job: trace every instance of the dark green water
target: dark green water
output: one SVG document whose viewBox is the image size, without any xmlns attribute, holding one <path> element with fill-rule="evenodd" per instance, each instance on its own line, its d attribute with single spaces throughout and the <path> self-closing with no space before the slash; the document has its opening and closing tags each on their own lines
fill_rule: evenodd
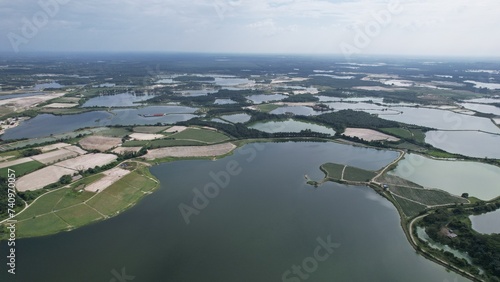
<svg viewBox="0 0 500 282">
<path fill-rule="evenodd" d="M 368 169 L 378 169 L 397 157 L 396 153 L 329 143 L 267 143 L 259 145 L 248 145 L 236 151 L 234 155 L 217 161 L 182 161 L 154 166 L 151 171 L 161 180 L 162 187 L 130 210 L 117 217 L 70 232 L 42 238 L 18 240 L 18 273 L 14 278 L 6 274 L 5 263 L 1 265 L 0 281 L 218 281 L 440 281 L 466 281 L 458 276 L 416 254 L 407 241 L 399 225 L 399 217 L 394 207 L 370 189 L 329 183 L 316 189 L 305 184 L 304 174 L 318 179 L 322 174 L 317 167 L 327 161 L 344 163 Z M 221 174 L 225 172 L 240 172 L 229 178 L 229 183 L 197 214 L 190 217 L 187 225 L 178 209 L 181 203 L 192 205 L 194 188 L 203 189 L 207 184 L 215 183 L 209 173 Z M 301 265 L 305 261 L 309 263 L 319 245 L 318 238 L 338 244 L 324 260 L 308 266 L 307 279 L 300 279 L 292 273 L 283 279 L 282 275 L 294 265 Z M 4 241 L 0 249 L 3 260 L 8 253 Z M 115 276 L 122 272 L 134 280 L 119 279 Z M 328 253 L 321 249 L 322 259 Z"/>
</svg>

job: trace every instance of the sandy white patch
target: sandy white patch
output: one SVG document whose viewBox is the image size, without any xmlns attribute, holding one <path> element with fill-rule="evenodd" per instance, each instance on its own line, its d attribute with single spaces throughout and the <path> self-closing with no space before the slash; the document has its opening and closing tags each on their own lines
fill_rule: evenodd
<svg viewBox="0 0 500 282">
<path fill-rule="evenodd" d="M 497 119 L 493 119 L 493 120 L 496 124 L 500 125 L 500 118 L 495 118 Z"/>
<path fill-rule="evenodd" d="M 167 136 L 160 134 L 154 134 L 138 133 L 134 133 L 129 135 L 132 139 L 137 140 L 153 140 L 165 138 Z"/>
<path fill-rule="evenodd" d="M 0 100 L 0 106 L 7 106 L 13 109 L 14 111 L 25 110 L 52 99 L 58 98 L 65 95 L 67 93 L 53 93 L 51 94 L 46 94 L 27 97 L 12 98 L 10 99 Z"/>
<path fill-rule="evenodd" d="M 72 108 L 78 106 L 78 104 L 76 103 L 54 103 L 50 104 L 43 106 L 43 108 Z"/>
<path fill-rule="evenodd" d="M 391 141 L 395 142 L 401 140 L 397 138 L 377 131 L 369 129 L 357 128 L 347 128 L 343 134 L 344 135 L 351 137 L 357 137 L 366 141 L 383 141 L 381 140 Z"/>
<path fill-rule="evenodd" d="M 58 149 L 60 150 L 53 151 L 46 153 L 30 157 L 32 158 L 32 159 L 47 165 L 48 164 L 50 164 L 58 162 L 71 158 L 77 157 L 79 154 L 74 152 L 63 149 Z"/>
<path fill-rule="evenodd" d="M 78 155 L 83 155 L 87 153 L 88 152 L 84 150 L 79 147 L 73 145 L 73 146 L 64 147 L 64 150 L 66 150 L 74 152 L 80 154 Z"/>
<path fill-rule="evenodd" d="M 130 173 L 130 171 L 128 170 L 123 169 L 119 168 L 114 168 L 112 169 L 107 171 L 103 173 L 105 176 L 97 181 L 93 183 L 92 183 L 84 188 L 86 191 L 93 192 L 101 192 L 122 178 L 126 175 Z"/>
<path fill-rule="evenodd" d="M 46 167 L 19 178 L 16 184 L 17 190 L 22 192 L 30 190 L 32 191 L 40 189 L 46 186 L 57 182 L 64 175 L 72 175 L 76 172 L 70 169 L 58 167 L 59 166 L 51 165 L 53 166 Z"/>
<path fill-rule="evenodd" d="M 159 158 L 172 157 L 210 157 L 223 155 L 229 153 L 237 147 L 231 143 L 225 143 L 223 144 L 212 145 L 206 146 L 188 146 L 172 147 L 164 148 L 149 150 L 147 154 L 143 157 L 146 159 L 151 160 Z"/>
<path fill-rule="evenodd" d="M 90 168 L 94 168 L 96 166 L 102 166 L 111 163 L 117 159 L 117 156 L 112 154 L 104 154 L 99 153 L 95 154 L 90 154 L 84 155 L 71 159 L 60 162 L 55 164 L 55 166 L 71 169 L 77 171 L 82 170 L 86 170 Z"/>
</svg>

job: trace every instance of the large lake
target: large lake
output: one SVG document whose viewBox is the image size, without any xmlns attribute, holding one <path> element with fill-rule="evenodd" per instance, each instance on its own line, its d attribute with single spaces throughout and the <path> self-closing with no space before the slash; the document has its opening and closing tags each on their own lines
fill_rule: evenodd
<svg viewBox="0 0 500 282">
<path fill-rule="evenodd" d="M 390 173 L 429 188 L 437 188 L 459 196 L 463 193 L 468 193 L 472 196 L 485 200 L 489 200 L 500 196 L 500 168 L 495 166 L 477 162 L 436 160 L 414 154 L 407 154 L 403 160 L 399 162 L 396 168 Z"/>
<path fill-rule="evenodd" d="M 154 166 L 151 172 L 161 180 L 160 189 L 120 216 L 70 232 L 47 237 L 17 240 L 17 275 L 12 277 L 5 271 L 0 271 L 0 281 L 119 281 L 115 275 L 120 273 L 135 277 L 134 281 L 174 281 L 178 282 L 215 281 L 219 282 L 248 281 L 288 281 L 282 279 L 283 274 L 293 266 L 308 263 L 308 281 L 468 281 L 417 254 L 408 242 L 401 228 L 399 215 L 391 204 L 369 188 L 328 183 L 318 188 L 305 184 L 304 174 L 320 178 L 319 165 L 325 162 L 339 162 L 370 169 L 379 169 L 397 157 L 397 153 L 330 143 L 266 143 L 257 145 L 251 144 L 237 150 L 233 155 L 220 160 L 181 161 Z M 186 224 L 178 208 L 181 203 L 190 204 L 193 200 L 193 190 L 214 182 L 209 174 L 220 173 L 237 164 L 239 173 L 229 178 L 229 184 L 198 214 L 190 217 L 190 225 Z M 318 240 L 330 241 L 336 244 L 332 254 L 312 265 L 311 258 L 320 244 Z M 7 254 L 7 242 L 1 242 L 0 253 Z M 287 278 L 298 278 L 292 274 Z"/>
<path fill-rule="evenodd" d="M 487 234 L 491 234 L 495 233 L 500 234 L 500 209 L 496 210 L 496 211 L 484 214 L 469 216 L 472 224 L 472 228 L 476 231 L 480 233 Z"/>
<path fill-rule="evenodd" d="M 480 130 L 495 133 L 500 133 L 500 130 L 490 119 L 460 114 L 445 110 L 424 108 L 404 107 L 393 107 L 390 109 L 402 112 L 402 114 L 396 115 L 380 115 L 380 118 L 411 124 L 433 128 L 447 130 Z"/>
<path fill-rule="evenodd" d="M 7 140 L 25 138 L 30 138 L 45 137 L 54 134 L 64 133 L 86 127 L 96 127 L 112 125 L 153 125 L 159 122 L 164 123 L 171 124 L 182 121 L 186 121 L 194 117 L 194 112 L 198 109 L 194 108 L 179 106 L 152 106 L 136 109 L 115 109 L 109 112 L 99 111 L 94 111 L 80 114 L 59 116 L 48 114 L 41 114 L 34 118 L 21 123 L 18 127 L 7 130 L 1 139 Z M 146 117 L 140 115 L 148 114 L 157 114 L 155 113 L 168 114 L 164 116 L 154 117 Z"/>
<path fill-rule="evenodd" d="M 491 134 L 482 132 L 472 131 L 430 131 L 426 133 L 425 142 L 430 144 L 435 147 L 446 151 L 452 153 L 460 154 L 465 156 L 481 158 L 493 158 L 500 159 L 500 150 L 498 150 L 500 143 L 500 135 Z"/>
</svg>

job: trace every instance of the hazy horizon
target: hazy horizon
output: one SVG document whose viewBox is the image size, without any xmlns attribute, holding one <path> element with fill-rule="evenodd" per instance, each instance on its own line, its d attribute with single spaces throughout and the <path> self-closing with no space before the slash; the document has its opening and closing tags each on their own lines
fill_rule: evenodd
<svg viewBox="0 0 500 282">
<path fill-rule="evenodd" d="M 37 52 L 72 52 L 169 53 L 248 54 L 342 56 L 347 58 L 361 56 L 382 56 L 496 58 L 500 56 L 500 34 L 493 32 L 493 28 L 500 25 L 500 3 L 493 0 L 476 1 L 468 0 L 453 1 L 449 0 L 427 1 L 405 0 L 370 1 L 362 0 L 215 0 L 211 1 L 189 0 L 180 2 L 171 0 L 125 1 L 111 0 L 103 2 L 92 0 L 82 1 L 60 0 L 20 0 L 20 1 L 0 3 L 0 33 L 3 38 L 0 42 L 0 52 L 10 54 Z"/>
</svg>

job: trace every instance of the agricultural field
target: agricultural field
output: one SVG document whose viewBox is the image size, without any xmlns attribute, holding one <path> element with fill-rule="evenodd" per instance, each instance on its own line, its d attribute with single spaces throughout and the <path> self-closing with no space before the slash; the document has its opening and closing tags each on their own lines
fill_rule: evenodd
<svg viewBox="0 0 500 282">
<path fill-rule="evenodd" d="M 390 186 L 389 190 L 393 193 L 403 197 L 420 203 L 423 205 L 430 206 L 450 204 L 457 203 L 468 203 L 469 201 L 465 199 L 460 197 L 454 196 L 444 191 L 431 189 L 415 188 L 396 186 Z"/>
<path fill-rule="evenodd" d="M 154 134 L 162 132 L 168 129 L 170 127 L 166 126 L 139 126 L 133 128 L 133 132 L 138 133 L 150 134 Z"/>
<path fill-rule="evenodd" d="M 192 146 L 174 147 L 164 148 L 149 150 L 147 154 L 143 157 L 147 160 L 151 160 L 172 157 L 177 158 L 202 157 L 210 157 L 221 156 L 229 153 L 237 147 L 231 143 L 224 143 L 222 144 L 203 146 Z"/>
<path fill-rule="evenodd" d="M 394 198 L 399 205 L 403 212 L 407 217 L 412 217 L 418 215 L 418 214 L 426 209 L 426 206 L 408 200 L 400 197 L 394 194 Z"/>
<path fill-rule="evenodd" d="M 16 177 L 20 177 L 44 167 L 44 164 L 36 161 L 30 161 L 32 162 L 28 162 L 20 164 L 2 168 L 0 170 L 0 176 L 6 177 L 9 168 L 15 171 Z"/>
<path fill-rule="evenodd" d="M 34 157 L 30 157 L 36 161 L 37 161 L 46 165 L 54 163 L 61 161 L 79 156 L 79 154 L 75 152 L 67 150 L 63 148 L 64 149 L 60 149 L 53 151 L 33 156 Z"/>
<path fill-rule="evenodd" d="M 150 174 L 146 167 L 142 166 L 138 167 L 132 166 L 135 170 L 125 176 L 100 193 L 81 191 L 81 187 L 87 186 L 88 187 L 103 179 L 104 174 L 95 175 L 88 177 L 70 185 L 70 188 L 63 188 L 44 194 L 27 208 L 24 212 L 20 213 L 15 219 L 18 220 L 17 231 L 18 238 L 47 235 L 73 229 L 114 215 L 128 208 L 134 204 L 145 195 L 153 191 L 157 186 L 156 180 L 152 179 Z"/>
<path fill-rule="evenodd" d="M 383 132 L 396 136 L 400 138 L 408 139 L 412 139 L 416 141 L 421 143 L 425 142 L 425 132 L 419 129 L 415 129 L 409 128 L 411 129 L 403 128 L 381 128 L 380 130 Z"/>
<path fill-rule="evenodd" d="M 111 137 L 123 138 L 125 136 L 131 133 L 128 129 L 120 127 L 116 127 L 118 128 L 110 128 L 102 131 L 98 133 L 100 136 Z"/>
<path fill-rule="evenodd" d="M 344 169 L 345 165 L 338 164 L 332 163 L 326 163 L 321 166 L 321 169 L 324 173 L 325 171 L 326 177 L 324 178 L 330 178 L 336 180 L 340 180 L 342 177 L 342 173 Z"/>
<path fill-rule="evenodd" d="M 117 159 L 117 156 L 113 154 L 107 154 L 97 153 L 95 154 L 90 154 L 84 155 L 71 159 L 57 163 L 54 165 L 63 168 L 67 168 L 75 171 L 86 170 L 90 168 L 93 168 L 97 166 L 103 166 L 111 163 Z"/>
<path fill-rule="evenodd" d="M 181 132 L 169 136 L 178 140 L 190 140 L 208 143 L 218 143 L 226 141 L 230 139 L 229 137 L 223 134 L 216 131 L 207 129 L 199 128 L 189 128 Z"/>
<path fill-rule="evenodd" d="M 353 167 L 347 166 L 346 168 L 343 176 L 344 180 L 358 182 L 369 182 L 372 178 L 376 176 L 376 173 L 372 171 L 369 171 Z"/>
<path fill-rule="evenodd" d="M 97 150 L 103 152 L 107 151 L 116 147 L 122 143 L 121 138 L 108 137 L 102 136 L 91 136 L 84 138 L 78 143 L 86 150 Z"/>
<path fill-rule="evenodd" d="M 362 139 L 366 141 L 387 141 L 396 142 L 400 140 L 401 139 L 396 138 L 396 137 L 379 132 L 374 130 L 361 128 L 346 128 L 345 132 L 342 134 L 351 137 L 356 137 Z"/>
<path fill-rule="evenodd" d="M 45 167 L 23 176 L 18 179 L 16 187 L 18 191 L 24 192 L 29 190 L 32 191 L 40 189 L 46 186 L 57 182 L 62 176 L 67 175 L 73 175 L 76 171 L 68 168 L 61 167 L 54 165 L 50 165 L 52 166 Z"/>
<path fill-rule="evenodd" d="M 261 105 L 257 105 L 256 107 L 259 111 L 268 113 L 282 106 L 274 104 L 259 104 Z"/>
<path fill-rule="evenodd" d="M 180 140 L 166 139 L 164 140 L 159 140 L 151 141 L 149 144 L 152 149 L 157 148 L 169 147 L 178 146 L 198 146 L 205 145 L 208 143 L 192 140 Z"/>
</svg>

